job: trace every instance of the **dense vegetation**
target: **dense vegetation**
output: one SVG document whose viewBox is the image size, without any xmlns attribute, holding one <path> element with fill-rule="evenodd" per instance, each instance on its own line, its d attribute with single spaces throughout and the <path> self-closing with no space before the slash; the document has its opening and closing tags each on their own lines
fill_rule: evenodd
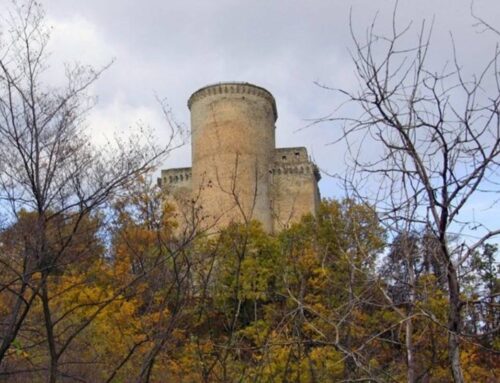
<svg viewBox="0 0 500 383">
<path fill-rule="evenodd" d="M 266 234 L 257 222 L 229 227 L 218 236 L 182 238 L 175 237 L 174 213 L 158 196 L 142 192 L 120 200 L 114 206 L 112 231 L 103 234 L 104 223 L 99 215 L 87 216 L 79 227 L 71 246 L 63 249 L 58 268 L 48 277 L 53 335 L 59 356 L 57 360 L 58 378 L 63 381 L 116 382 L 140 381 L 205 382 L 253 381 L 257 382 L 402 381 L 406 378 L 406 346 L 410 335 L 416 353 L 418 381 L 449 382 L 451 378 L 446 351 L 446 290 L 429 233 L 410 233 L 397 239 L 388 249 L 386 236 L 373 210 L 351 200 L 324 201 L 316 218 L 309 216 L 276 236 Z M 499 326 L 500 317 L 491 306 L 476 303 L 487 297 L 495 301 L 499 285 L 494 264 L 495 248 L 488 245 L 463 272 L 463 299 L 471 302 L 464 312 L 463 370 L 467 381 L 494 381 L 498 376 L 499 335 L 488 331 Z M 8 382 L 44 381 L 52 359 L 47 342 L 47 326 L 41 299 L 36 296 L 19 332 L 2 362 L 1 376 Z M 29 260 L 23 255 L 31 246 L 29 233 L 37 214 L 26 212 L 1 234 L 3 272 L 0 283 L 9 287 L 0 294 L 2 323 L 6 323 L 12 301 L 13 282 L 21 272 L 21 263 Z M 47 226 L 48 247 L 56 254 L 67 237 L 65 220 Z M 416 279 L 411 285 L 408 281 L 409 268 Z M 412 322 L 412 332 L 408 334 L 405 323 Z M 32 279 L 41 279 L 40 272 L 33 272 Z"/>
</svg>

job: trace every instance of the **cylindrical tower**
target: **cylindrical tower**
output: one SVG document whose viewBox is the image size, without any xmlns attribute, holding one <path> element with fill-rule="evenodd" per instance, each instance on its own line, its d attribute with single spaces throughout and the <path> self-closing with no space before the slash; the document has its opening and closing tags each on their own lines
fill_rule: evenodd
<svg viewBox="0 0 500 383">
<path fill-rule="evenodd" d="M 195 92 L 187 102 L 191 113 L 192 145 L 192 190 L 194 196 L 199 196 L 198 200 L 204 213 L 208 218 L 207 224 L 222 227 L 232 221 L 242 222 L 252 219 L 260 220 L 267 231 L 272 231 L 272 218 L 270 206 L 270 172 L 275 146 L 275 122 L 277 118 L 276 104 L 272 95 L 266 89 L 247 83 L 230 82 L 207 86 Z"/>
</svg>

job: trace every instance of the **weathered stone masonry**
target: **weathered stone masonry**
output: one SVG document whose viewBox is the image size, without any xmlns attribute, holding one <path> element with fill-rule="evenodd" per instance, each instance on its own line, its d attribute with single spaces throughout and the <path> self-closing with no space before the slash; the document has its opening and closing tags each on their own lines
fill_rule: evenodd
<svg viewBox="0 0 500 383">
<path fill-rule="evenodd" d="M 320 174 L 315 164 L 311 162 L 304 147 L 275 149 L 275 126 L 277 111 L 274 97 L 266 89 L 247 83 L 222 83 L 201 88 L 190 97 L 188 104 L 191 114 L 192 168 L 182 168 L 162 170 L 159 182 L 169 193 L 171 200 L 176 206 L 182 224 L 201 224 L 205 227 L 220 228 L 233 221 L 241 222 L 252 219 L 258 219 L 268 232 L 278 231 L 299 219 L 302 215 L 316 212 L 320 198 L 317 184 Z"/>
</svg>

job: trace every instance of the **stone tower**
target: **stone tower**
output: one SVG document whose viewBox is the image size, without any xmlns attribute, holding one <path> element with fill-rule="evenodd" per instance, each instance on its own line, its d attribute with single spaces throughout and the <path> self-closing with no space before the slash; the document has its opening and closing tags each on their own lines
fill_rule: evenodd
<svg viewBox="0 0 500 383">
<path fill-rule="evenodd" d="M 275 101 L 272 95 L 264 89 L 248 84 L 227 83 L 210 86 L 200 89 L 192 95 L 188 102 L 191 113 L 192 167 L 192 190 L 203 190 L 200 201 L 207 213 L 218 219 L 217 215 L 223 213 L 220 218 L 222 226 L 234 220 L 239 221 L 254 218 L 261 221 L 266 230 L 272 231 L 271 197 L 268 171 L 271 167 L 275 145 L 275 122 L 277 118 Z"/>
<path fill-rule="evenodd" d="M 290 223 L 298 220 L 303 214 L 315 212 L 319 203 L 319 194 L 317 183 L 320 177 L 317 168 L 309 159 L 305 148 L 275 149 L 275 123 L 277 119 L 277 111 L 274 97 L 266 89 L 247 83 L 230 82 L 207 86 L 194 92 L 187 103 L 191 113 L 192 168 L 171 169 L 163 170 L 159 182 L 169 192 L 176 207 L 181 225 L 201 225 L 205 228 L 221 228 L 233 221 L 243 222 L 255 219 L 261 222 L 267 232 L 278 231 Z"/>
</svg>

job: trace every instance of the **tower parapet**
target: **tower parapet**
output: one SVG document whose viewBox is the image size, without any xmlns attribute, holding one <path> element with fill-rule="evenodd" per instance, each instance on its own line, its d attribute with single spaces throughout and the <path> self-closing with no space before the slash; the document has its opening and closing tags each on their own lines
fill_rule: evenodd
<svg viewBox="0 0 500 383">
<path fill-rule="evenodd" d="M 191 111 L 192 104 L 201 99 L 208 96 L 228 94 L 246 94 L 261 97 L 268 100 L 272 107 L 274 115 L 274 121 L 276 121 L 278 117 L 275 99 L 270 92 L 263 88 L 246 82 L 225 82 L 204 86 L 206 87 L 201 88 L 192 94 L 188 101 L 188 107 Z"/>
<path fill-rule="evenodd" d="M 312 162 L 308 155 L 306 147 L 291 147 L 289 148 L 279 148 L 275 149 L 274 163 L 271 172 L 273 175 L 290 174 L 313 174 L 315 181 L 319 183 L 321 176 L 318 167 Z"/>
<path fill-rule="evenodd" d="M 191 168 L 183 167 L 185 168 L 177 168 L 165 169 L 161 171 L 161 177 L 158 179 L 160 186 L 165 186 L 173 184 L 180 184 L 184 183 L 185 184 L 190 183 L 192 176 Z"/>
</svg>

